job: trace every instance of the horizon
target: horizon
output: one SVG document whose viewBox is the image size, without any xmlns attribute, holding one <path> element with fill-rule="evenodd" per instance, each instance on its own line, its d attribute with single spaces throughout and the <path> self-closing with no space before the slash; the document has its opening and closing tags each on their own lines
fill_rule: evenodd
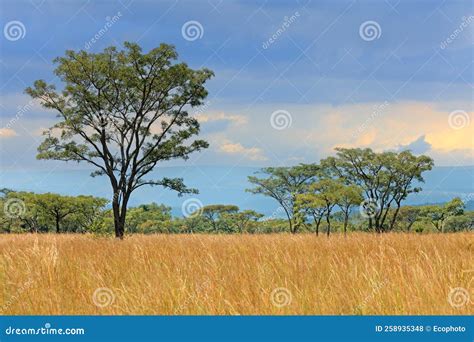
<svg viewBox="0 0 474 342">
<path fill-rule="evenodd" d="M 173 191 L 156 187 L 147 187 L 139 190 L 132 196 L 130 205 L 134 207 L 144 204 L 149 204 L 153 202 L 171 207 L 173 216 L 182 217 L 181 205 L 188 199 L 197 199 L 204 205 L 219 204 L 237 204 L 241 210 L 252 209 L 272 217 L 279 207 L 277 203 L 266 197 L 246 193 L 245 189 L 252 186 L 246 178 L 261 169 L 259 167 L 237 166 L 230 169 L 226 166 L 209 166 L 168 166 L 160 167 L 153 171 L 154 175 L 183 177 L 185 182 L 189 186 L 198 188 L 200 194 L 185 195 L 180 197 Z M 0 188 L 10 188 L 17 191 L 31 191 L 37 193 L 45 193 L 50 192 L 65 195 L 90 195 L 110 199 L 112 194 L 104 177 L 91 177 L 90 173 L 93 169 L 50 170 L 45 169 L 20 173 L 14 170 L 3 170 L 0 184 Z M 460 166 L 456 167 L 436 166 L 422 175 L 426 181 L 420 185 L 423 190 L 419 193 L 410 195 L 405 201 L 405 205 L 420 205 L 445 203 L 455 197 L 461 198 L 470 209 L 474 201 L 474 166 Z M 177 168 L 181 173 L 177 174 Z"/>
</svg>

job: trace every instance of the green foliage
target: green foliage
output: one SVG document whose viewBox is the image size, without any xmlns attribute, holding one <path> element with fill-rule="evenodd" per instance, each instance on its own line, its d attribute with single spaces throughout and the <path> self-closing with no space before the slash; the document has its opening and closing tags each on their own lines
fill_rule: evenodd
<svg viewBox="0 0 474 342">
<path fill-rule="evenodd" d="M 327 209 L 324 201 L 313 193 L 305 193 L 301 194 L 297 194 L 294 207 L 295 209 L 295 217 L 298 224 L 307 227 L 306 221 L 313 219 L 313 229 L 319 236 L 319 229 L 321 221 L 325 214 Z"/>
<path fill-rule="evenodd" d="M 143 233 L 164 232 L 169 229 L 168 223 L 171 219 L 171 208 L 163 205 L 159 205 L 155 203 L 150 203 L 152 204 L 142 205 L 129 209 L 128 214 L 128 218 L 126 222 L 126 231 L 130 233 Z"/>
<path fill-rule="evenodd" d="M 415 223 L 419 220 L 423 208 L 414 206 L 402 206 L 399 211 L 398 218 L 395 228 L 401 231 L 405 231 L 409 232 L 412 228 Z"/>
<path fill-rule="evenodd" d="M 435 227 L 437 231 L 441 232 L 445 232 L 445 227 L 446 221 L 452 217 L 464 215 L 464 204 L 460 198 L 457 197 L 441 206 L 432 205 L 423 207 L 421 213 L 422 217 L 429 222 Z"/>
<path fill-rule="evenodd" d="M 402 202 L 409 194 L 421 190 L 411 185 L 414 180 L 422 182 L 422 171 L 431 168 L 432 161 L 425 156 L 416 157 L 407 152 L 376 153 L 368 149 L 338 149 L 338 155 L 321 161 L 321 165 L 311 164 L 302 164 L 292 167 L 266 168 L 262 170 L 263 178 L 252 176 L 248 179 L 254 186 L 249 192 L 260 194 L 273 198 L 280 204 L 281 214 L 286 214 L 287 220 L 280 219 L 276 214 L 269 218 L 253 210 L 240 210 L 236 205 L 222 204 L 207 205 L 200 210 L 198 215 L 182 218 L 172 218 L 170 207 L 153 203 L 129 208 L 125 228 L 128 233 L 171 233 L 248 233 L 252 234 L 306 231 L 313 231 L 319 234 L 320 229 L 326 229 L 327 236 L 332 231 L 346 232 L 350 230 L 373 231 L 371 223 L 375 223 L 375 231 L 380 232 L 389 230 L 424 233 L 429 232 L 454 232 L 474 229 L 474 212 L 465 212 L 465 205 L 459 197 L 442 205 L 402 206 Z M 0 204 L 4 209 L 0 214 L 0 231 L 5 233 L 20 232 L 66 232 L 103 234 L 112 232 L 115 228 L 116 214 L 107 207 L 107 200 L 90 196 L 63 196 L 51 193 L 39 194 L 0 189 Z M 381 207 L 367 225 L 367 218 L 353 210 L 365 200 L 378 198 Z"/>
<path fill-rule="evenodd" d="M 449 217 L 446 221 L 444 230 L 448 232 L 466 231 L 470 231 L 474 230 L 474 211 L 470 211 L 462 214 L 457 215 Z"/>
<path fill-rule="evenodd" d="M 237 206 L 233 205 L 224 205 L 218 204 L 216 205 L 210 205 L 202 207 L 202 214 L 205 219 L 211 224 L 212 228 L 215 232 L 219 232 L 219 223 L 223 221 L 222 217 L 226 215 L 231 215 L 236 213 L 240 210 Z"/>
<path fill-rule="evenodd" d="M 123 237 L 128 202 L 133 191 L 145 185 L 159 185 L 183 193 L 197 193 L 196 189 L 188 189 L 180 178 L 150 179 L 146 178 L 159 162 L 175 159 L 188 159 L 190 154 L 208 147 L 207 141 L 192 138 L 201 131 L 198 121 L 187 114 L 190 108 L 201 105 L 208 93 L 203 84 L 214 75 L 209 69 L 193 70 L 184 63 L 176 63 L 178 55 L 172 45 L 163 44 L 144 54 L 139 45 L 126 42 L 122 51 L 110 46 L 100 53 L 90 53 L 86 51 L 66 51 L 65 56 L 57 58 L 55 73 L 64 85 L 62 91 L 57 91 L 55 86 L 39 80 L 25 90 L 32 98 L 39 99 L 45 108 L 52 109 L 58 114 L 59 121 L 47 131 L 45 139 L 38 148 L 38 158 L 89 163 L 97 169 L 91 175 L 107 175 L 113 192 L 112 205 L 116 237 Z"/>
<path fill-rule="evenodd" d="M 224 222 L 225 222 L 227 227 L 229 227 L 231 232 L 242 233 L 250 233 L 255 232 L 256 227 L 258 226 L 257 221 L 263 217 L 264 215 L 257 212 L 253 210 L 245 210 L 241 212 L 231 212 L 223 213 L 221 217 Z"/>
<path fill-rule="evenodd" d="M 340 178 L 349 184 L 357 185 L 362 189 L 366 198 L 377 204 L 379 208 L 369 218 L 369 229 L 375 228 L 376 232 L 381 232 L 393 229 L 402 201 L 406 199 L 409 194 L 421 191 L 421 187 L 413 187 L 413 181 L 423 182 L 422 173 L 431 169 L 433 165 L 433 160 L 426 156 L 414 156 L 410 151 L 377 153 L 369 149 L 357 149 L 336 148 L 338 156 L 327 158 L 321 161 L 322 166 L 329 174 Z M 393 205 L 397 208 L 393 214 L 391 222 L 386 222 L 390 209 Z"/>
<path fill-rule="evenodd" d="M 6 232 L 48 232 L 55 231 L 56 233 L 67 232 L 91 232 L 100 229 L 103 224 L 103 215 L 105 207 L 108 201 L 104 199 L 91 196 L 64 196 L 52 193 L 38 194 L 27 192 L 19 192 L 9 191 L 2 200 L 4 209 L 0 218 L 2 223 L 2 230 Z"/>
<path fill-rule="evenodd" d="M 49 193 L 39 194 L 28 192 L 0 192 L 0 205 L 5 209 L 0 212 L 0 232 L 7 233 L 57 233 L 57 223 L 59 223 L 59 233 L 78 233 L 111 234 L 113 230 L 113 213 L 107 206 L 107 200 L 90 196 L 64 196 Z M 253 210 L 239 210 L 238 206 L 217 204 L 204 207 L 200 215 L 184 218 L 172 218 L 171 208 L 161 204 L 152 203 L 130 208 L 126 228 L 128 233 L 152 234 L 157 233 L 171 234 L 188 233 L 241 233 L 254 234 L 291 232 L 287 220 L 277 218 L 265 219 L 263 215 Z M 294 223 L 299 224 L 298 231 L 310 231 L 318 233 L 321 228 L 327 231 L 345 232 L 349 230 L 369 231 L 367 225 L 356 215 L 344 210 L 332 211 L 327 216 L 327 204 L 334 207 L 347 206 L 352 207 L 360 198 L 360 189 L 334 180 L 324 180 L 311 185 L 307 189 L 313 189 L 311 193 L 297 194 L 295 202 L 295 210 Z M 456 198 L 448 203 L 438 206 L 402 206 L 394 230 L 398 231 L 429 232 L 454 232 L 474 229 L 474 212 L 464 212 L 462 202 Z M 338 204 L 334 204 L 328 200 L 334 200 Z"/>
<path fill-rule="evenodd" d="M 287 217 L 291 232 L 295 233 L 298 228 L 293 219 L 295 201 L 297 195 L 305 192 L 306 187 L 317 179 L 320 169 L 318 165 L 314 164 L 302 164 L 292 167 L 270 167 L 262 169 L 260 173 L 265 177 L 261 178 L 254 176 L 248 176 L 248 181 L 256 186 L 246 190 L 254 194 L 261 194 L 275 199 L 284 210 Z"/>
</svg>

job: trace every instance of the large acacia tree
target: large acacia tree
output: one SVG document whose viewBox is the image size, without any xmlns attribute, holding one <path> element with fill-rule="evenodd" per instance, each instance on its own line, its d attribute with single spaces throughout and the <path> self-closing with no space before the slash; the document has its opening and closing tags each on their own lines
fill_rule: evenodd
<svg viewBox="0 0 474 342">
<path fill-rule="evenodd" d="M 198 121 L 187 114 L 190 108 L 201 105 L 207 94 L 204 84 L 213 74 L 209 69 L 193 70 L 184 63 L 175 62 L 178 56 L 173 46 L 163 44 L 145 54 L 137 44 L 125 42 L 123 51 L 111 46 L 100 53 L 67 51 L 64 57 L 57 58 L 55 73 L 64 84 L 63 91 L 57 91 L 55 86 L 38 79 L 26 92 L 34 98 L 39 99 L 44 107 L 53 109 L 58 113 L 59 121 L 45 133 L 46 137 L 38 149 L 38 158 L 89 163 L 97 169 L 91 176 L 104 175 L 108 177 L 113 191 L 112 204 L 116 237 L 123 238 L 128 203 L 133 190 L 146 185 L 159 185 L 176 191 L 180 194 L 198 192 L 185 186 L 181 178 L 151 179 L 147 176 L 159 162 L 178 158 L 187 159 L 191 153 L 208 147 L 207 141 L 192 139 L 201 130 Z"/>
</svg>

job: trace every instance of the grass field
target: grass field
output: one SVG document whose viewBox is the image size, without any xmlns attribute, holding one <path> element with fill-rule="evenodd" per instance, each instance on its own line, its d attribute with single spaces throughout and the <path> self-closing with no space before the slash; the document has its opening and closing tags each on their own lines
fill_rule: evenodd
<svg viewBox="0 0 474 342">
<path fill-rule="evenodd" d="M 308 235 L 180 235 L 128 236 L 124 241 L 81 235 L 0 235 L 0 314 L 286 314 L 473 314 L 474 233 L 416 235 L 408 234 L 376 234 L 353 233 L 346 238 L 336 235 L 329 237 Z"/>
</svg>

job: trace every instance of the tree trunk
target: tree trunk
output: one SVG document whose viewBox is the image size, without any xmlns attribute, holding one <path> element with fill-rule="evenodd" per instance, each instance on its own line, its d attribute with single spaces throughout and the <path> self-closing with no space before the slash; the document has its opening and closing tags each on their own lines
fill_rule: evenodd
<svg viewBox="0 0 474 342">
<path fill-rule="evenodd" d="M 391 221 L 390 224 L 390 231 L 392 231 L 394 227 L 396 220 L 397 217 L 400 209 L 401 203 L 397 203 L 397 207 L 395 211 Z"/>
<path fill-rule="evenodd" d="M 377 233 L 381 233 L 382 231 L 381 226 L 380 228 L 380 224 L 379 217 L 375 216 L 375 228 L 377 232 Z"/>
<path fill-rule="evenodd" d="M 385 214 L 384 212 L 382 216 L 381 214 L 381 219 L 379 223 L 380 227 L 383 232 L 385 231 L 384 228 L 385 221 L 390 209 L 390 204 L 389 202 L 387 209 L 386 207 Z M 383 213 L 383 210 L 382 211 Z"/>
<path fill-rule="evenodd" d="M 330 215 L 329 212 L 326 216 L 327 226 L 327 235 L 329 238 L 330 232 Z"/>
<path fill-rule="evenodd" d="M 292 219 L 290 214 L 284 205 L 280 202 L 281 207 L 283 208 L 287 217 L 287 219 L 289 223 L 290 232 L 294 234 L 295 233 L 296 233 L 293 228 L 293 224 Z"/>
<path fill-rule="evenodd" d="M 293 234 L 297 232 L 294 229 L 292 219 L 289 215 L 290 214 L 287 214 L 289 224 L 290 232 Z"/>
<path fill-rule="evenodd" d="M 60 219 L 56 214 L 55 222 L 56 220 L 56 233 L 59 234 L 60 232 Z"/>
<path fill-rule="evenodd" d="M 125 213 L 122 212 L 120 217 L 119 224 L 116 230 L 116 232 L 118 232 L 119 233 L 115 236 L 121 240 L 124 238 L 125 222 Z"/>
<path fill-rule="evenodd" d="M 118 202 L 117 196 L 115 196 L 112 205 L 114 220 L 115 237 L 121 239 L 123 239 L 124 234 L 125 222 L 125 215 L 121 215 L 120 210 L 120 206 Z"/>
<path fill-rule="evenodd" d="M 348 219 L 348 212 L 345 212 L 344 221 L 344 235 L 345 237 L 347 233 Z"/>
<path fill-rule="evenodd" d="M 316 234 L 318 237 L 319 233 L 319 229 L 322 217 L 321 215 L 316 221 L 316 217 L 314 220 L 315 220 L 316 228 Z"/>
</svg>

